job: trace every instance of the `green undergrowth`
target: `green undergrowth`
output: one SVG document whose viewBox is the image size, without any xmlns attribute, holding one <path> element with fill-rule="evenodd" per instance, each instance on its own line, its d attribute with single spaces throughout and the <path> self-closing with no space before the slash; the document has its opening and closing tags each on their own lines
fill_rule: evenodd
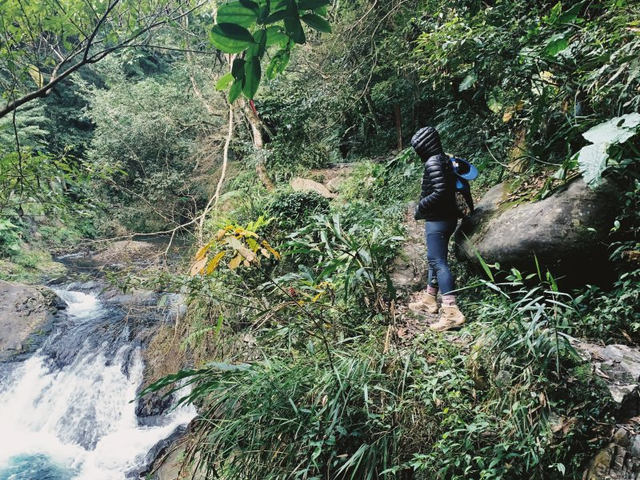
<svg viewBox="0 0 640 480">
<path fill-rule="evenodd" d="M 406 339 L 396 334 L 406 320 L 399 313 L 389 269 L 403 240 L 405 204 L 417 193 L 406 185 L 419 185 L 422 165 L 406 152 L 382 163 L 364 162 L 355 164 L 351 178 L 345 181 L 338 198 L 329 202 L 315 195 L 281 188 L 272 194 L 262 191 L 250 198 L 235 195 L 208 224 L 210 243 L 202 255 L 204 274 L 182 279 L 188 300 L 188 316 L 181 324 L 181 351 L 192 359 L 192 367 L 159 380 L 144 393 L 170 388 L 199 411 L 184 462 L 216 479 L 299 479 L 580 478 L 586 465 L 603 442 L 612 423 L 611 406 L 605 387 L 572 347 L 569 338 L 578 331 L 579 310 L 573 298 L 559 291 L 552 276 L 526 276 L 514 270 L 505 282 L 497 282 L 490 268 L 488 280 L 472 279 L 457 265 L 467 287 L 460 298 L 470 321 L 463 331 L 435 335 L 426 328 Z M 281 257 L 258 247 L 254 258 L 242 249 L 266 241 Z M 243 250 L 246 262 L 234 265 L 232 258 Z M 226 241 L 230 232 L 235 232 L 236 241 Z"/>
<path fill-rule="evenodd" d="M 292 325 L 262 325 L 257 333 L 249 323 L 236 334 L 259 333 L 265 337 L 254 336 L 253 355 L 241 352 L 203 364 L 201 369 L 182 371 L 155 384 L 150 390 L 186 383 L 193 388 L 180 402 L 197 404 L 200 415 L 194 426 L 193 448 L 188 459 L 213 478 L 459 478 L 576 478 L 609 432 L 611 408 L 606 389 L 568 343 L 564 296 L 544 285 L 532 288 L 484 284 L 485 302 L 476 309 L 476 321 L 461 333 L 438 335 L 426 331 L 407 346 L 389 340 L 387 322 L 369 318 L 367 328 L 325 323 L 318 325 L 308 318 L 306 307 L 297 306 L 299 329 L 309 329 L 306 335 L 290 336 Z M 232 333 L 220 330 L 216 342 L 227 343 Z M 331 338 L 328 344 L 322 341 L 323 335 Z"/>
<path fill-rule="evenodd" d="M 579 292 L 576 298 L 580 331 L 584 336 L 609 343 L 637 343 L 640 339 L 640 268 L 623 273 L 615 282 L 613 288 L 606 290 L 600 287 L 589 285 Z"/>
<path fill-rule="evenodd" d="M 34 222 L 27 222 L 17 218 L 0 219 L 0 279 L 10 281 L 30 283 L 41 283 L 43 279 L 64 273 L 65 267 L 52 259 L 51 251 L 63 245 L 67 246 L 79 239 L 79 232 L 68 229 L 61 225 L 52 226 L 48 225 L 39 225 Z"/>
</svg>

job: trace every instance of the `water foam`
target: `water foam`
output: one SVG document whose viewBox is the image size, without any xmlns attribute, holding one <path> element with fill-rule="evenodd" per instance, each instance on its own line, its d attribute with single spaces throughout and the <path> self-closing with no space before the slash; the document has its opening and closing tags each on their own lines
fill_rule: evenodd
<svg viewBox="0 0 640 480">
<path fill-rule="evenodd" d="M 10 472 L 11 465 L 30 457 L 34 463 L 44 457 L 53 464 L 69 471 L 66 478 L 93 480 L 123 480 L 127 473 L 143 467 L 146 455 L 155 444 L 173 433 L 180 426 L 185 425 L 196 415 L 193 408 L 181 408 L 168 414 L 159 426 L 147 427 L 138 425 L 133 399 L 143 378 L 144 366 L 140 350 L 129 345 L 122 346 L 112 358 L 108 358 L 105 345 L 99 350 L 86 342 L 71 364 L 58 369 L 42 355 L 36 354 L 15 369 L 0 397 L 0 480 L 4 478 L 26 479 L 31 477 L 15 474 L 3 477 L 3 471 Z M 95 296 L 74 292 L 65 292 L 63 296 L 69 304 L 68 314 L 79 321 L 100 313 L 102 307 Z"/>
</svg>

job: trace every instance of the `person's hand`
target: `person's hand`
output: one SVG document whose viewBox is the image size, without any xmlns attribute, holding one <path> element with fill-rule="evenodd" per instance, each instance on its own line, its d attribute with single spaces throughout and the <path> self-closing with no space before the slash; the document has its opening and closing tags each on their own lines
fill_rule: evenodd
<svg viewBox="0 0 640 480">
<path fill-rule="evenodd" d="M 420 208 L 420 204 L 418 203 L 415 208 L 414 213 L 414 219 L 417 220 L 421 220 L 425 219 L 425 216 L 423 212 Z"/>
</svg>

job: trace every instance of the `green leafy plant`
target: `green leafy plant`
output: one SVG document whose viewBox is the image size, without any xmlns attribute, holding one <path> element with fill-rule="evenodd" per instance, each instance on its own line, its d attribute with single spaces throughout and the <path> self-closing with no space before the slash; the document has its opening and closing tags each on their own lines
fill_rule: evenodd
<svg viewBox="0 0 640 480">
<path fill-rule="evenodd" d="M 607 432 L 597 419 L 610 421 L 611 405 L 607 390 L 571 346 L 570 335 L 578 327 L 572 323 L 575 311 L 571 297 L 559 291 L 552 275 L 538 276 L 538 285 L 526 286 L 522 281 L 536 277 L 512 270 L 507 282 L 479 281 L 483 288 L 482 301 L 475 306 L 474 338 L 469 356 L 460 359 L 473 381 L 469 389 L 475 401 L 462 401 L 463 405 L 450 408 L 441 427 L 445 432 L 433 445 L 429 453 L 417 453 L 411 463 L 414 469 L 426 473 L 426 478 L 491 478 L 516 479 L 525 476 L 536 478 L 562 478 L 566 475 L 580 475 L 584 464 L 597 447 L 594 438 L 606 438 Z M 589 410 L 575 411 L 574 402 L 585 402 Z"/>
<path fill-rule="evenodd" d="M 275 193 L 271 198 L 265 208 L 267 216 L 274 219 L 274 226 L 277 225 L 279 230 L 283 232 L 290 232 L 307 225 L 313 215 L 328 213 L 329 207 L 329 201 L 316 192 L 285 191 Z"/>
<path fill-rule="evenodd" d="M 182 372 L 156 383 L 147 391 L 153 391 L 183 381 L 192 386 L 191 392 L 180 401 L 200 405 L 201 420 L 196 423 L 194 434 L 199 441 L 189 457 L 211 478 L 264 479 L 303 478 L 394 478 L 394 471 L 401 462 L 399 458 L 403 430 L 397 422 L 409 412 L 403 413 L 403 391 L 408 385 L 409 371 L 403 363 L 384 368 L 388 360 L 379 354 L 343 355 L 336 351 L 336 358 L 333 370 L 314 355 L 306 355 L 291 362 L 273 359 L 247 364 L 212 364 L 205 369 Z"/>
<path fill-rule="evenodd" d="M 591 187 L 595 187 L 600 184 L 603 173 L 607 167 L 607 161 L 610 157 L 610 148 L 619 145 L 623 144 L 636 135 L 640 124 L 640 113 L 633 113 L 613 118 L 597 125 L 582 134 L 585 139 L 592 143 L 584 147 L 577 153 L 577 159 L 578 167 L 586 183 Z"/>
<path fill-rule="evenodd" d="M 20 251 L 20 244 L 19 227 L 14 224 L 8 219 L 0 219 L 0 257 L 11 257 L 17 255 Z"/>
<path fill-rule="evenodd" d="M 287 256 L 299 264 L 307 264 L 307 268 L 301 269 L 303 273 L 310 268 L 313 273 L 312 277 L 316 284 L 329 281 L 334 285 L 335 289 L 342 292 L 345 301 L 352 296 L 377 311 L 387 310 L 386 300 L 394 298 L 395 292 L 389 273 L 389 265 L 399 244 L 403 239 L 398 230 L 395 234 L 386 232 L 382 221 L 366 221 L 350 225 L 347 229 L 343 226 L 340 215 L 336 214 L 331 217 L 317 215 L 309 225 L 291 234 L 287 247 Z"/>
<path fill-rule="evenodd" d="M 627 342 L 629 338 L 637 338 L 640 334 L 640 268 L 621 274 L 609 291 L 596 286 L 586 286 L 575 298 L 576 307 L 580 313 L 579 318 L 579 328 L 583 335 L 605 341 Z"/>
<path fill-rule="evenodd" d="M 269 47 L 279 48 L 273 55 L 266 70 L 266 76 L 271 79 L 283 72 L 289 62 L 293 45 L 306 43 L 306 35 L 302 26 L 303 22 L 318 32 L 331 33 L 331 27 L 325 18 L 327 14 L 326 6 L 330 4 L 330 0 L 260 0 L 256 2 L 249 0 L 241 0 L 224 3 L 217 11 L 216 22 L 211 31 L 211 41 L 215 47 L 223 52 L 231 54 L 242 54 L 242 56 L 234 59 L 231 71 L 218 81 L 217 88 L 221 90 L 229 89 L 229 100 L 231 104 L 241 95 L 253 100 L 262 78 L 262 61 Z"/>
</svg>

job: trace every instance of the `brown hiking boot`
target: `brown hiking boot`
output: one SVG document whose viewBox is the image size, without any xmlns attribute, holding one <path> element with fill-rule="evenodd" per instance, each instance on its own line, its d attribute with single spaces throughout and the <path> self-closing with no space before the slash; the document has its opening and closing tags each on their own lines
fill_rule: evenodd
<svg viewBox="0 0 640 480">
<path fill-rule="evenodd" d="M 465 322 L 465 317 L 456 305 L 446 306 L 443 305 L 442 310 L 442 315 L 438 321 L 430 326 L 433 331 L 440 332 L 456 328 L 460 328 Z"/>
<path fill-rule="evenodd" d="M 423 311 L 433 314 L 437 313 L 439 309 L 436 296 L 432 295 L 426 292 L 419 301 L 409 303 L 408 307 L 412 310 Z"/>
</svg>

